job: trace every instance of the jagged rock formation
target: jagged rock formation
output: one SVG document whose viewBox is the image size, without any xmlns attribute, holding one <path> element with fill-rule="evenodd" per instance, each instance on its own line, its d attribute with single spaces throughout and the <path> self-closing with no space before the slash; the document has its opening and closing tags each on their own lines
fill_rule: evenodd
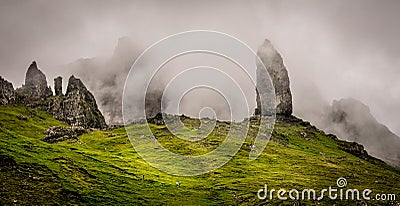
<svg viewBox="0 0 400 206">
<path fill-rule="evenodd" d="M 60 96 L 64 95 L 62 93 L 62 78 L 63 77 L 59 76 L 58 77 L 54 79 L 54 86 L 55 94 L 56 96 Z"/>
<path fill-rule="evenodd" d="M 362 144 L 368 152 L 371 155 L 380 159 L 393 166 L 400 167 L 400 151 L 398 150 L 400 147 L 400 138 L 393 133 L 385 126 L 381 124 L 372 116 L 368 107 L 359 101 L 354 99 L 342 99 L 338 101 L 334 101 L 330 109 L 325 116 L 323 124 L 319 126 L 325 131 L 336 134 L 339 138 L 349 141 L 353 141 Z"/>
<path fill-rule="evenodd" d="M 25 84 L 20 88 L 14 91 L 12 84 L 0 77 L 0 104 L 8 104 L 16 102 L 31 107 L 37 108 L 49 112 L 56 119 L 67 123 L 72 126 L 81 126 L 85 128 L 98 128 L 102 129 L 107 127 L 103 115 L 99 110 L 95 99 L 91 92 L 86 87 L 81 80 L 72 76 L 69 79 L 66 95 L 62 95 L 62 77 L 58 77 L 54 79 L 55 87 L 55 97 L 47 84 L 46 77 L 44 73 L 37 68 L 36 62 L 33 62 L 29 67 L 26 74 Z"/>
<path fill-rule="evenodd" d="M 0 105 L 5 105 L 10 104 L 15 102 L 16 98 L 14 89 L 12 83 L 11 83 L 4 79 L 0 76 Z"/>
<path fill-rule="evenodd" d="M 264 43 L 259 49 L 257 53 L 258 56 L 261 60 L 270 76 L 275 89 L 276 101 L 276 114 L 279 115 L 288 116 L 292 114 L 292 97 L 290 89 L 290 83 L 287 71 L 281 56 L 275 49 L 269 40 L 265 39 Z M 262 82 L 269 81 L 265 70 L 259 63 L 257 66 L 257 107 L 255 113 L 257 115 L 261 113 L 261 108 L 260 95 L 265 94 L 268 90 Z"/>
<path fill-rule="evenodd" d="M 42 100 L 52 96 L 53 94 L 50 88 L 50 87 L 47 86 L 47 82 L 46 77 L 42 71 L 38 69 L 37 65 L 35 61 L 33 61 L 29 67 L 27 71 L 25 79 L 25 83 L 22 87 L 17 89 L 16 91 L 20 99 L 26 101 L 33 101 Z"/>
<path fill-rule="evenodd" d="M 86 87 L 80 79 L 71 76 L 69 79 L 67 89 L 65 96 L 55 96 L 52 100 L 48 105 L 46 109 L 49 112 L 57 119 L 66 122 L 70 125 L 75 126 L 82 126 L 86 128 L 104 128 L 107 126 L 103 116 L 99 110 L 97 106 L 96 101 L 93 95 L 88 91 Z"/>
</svg>

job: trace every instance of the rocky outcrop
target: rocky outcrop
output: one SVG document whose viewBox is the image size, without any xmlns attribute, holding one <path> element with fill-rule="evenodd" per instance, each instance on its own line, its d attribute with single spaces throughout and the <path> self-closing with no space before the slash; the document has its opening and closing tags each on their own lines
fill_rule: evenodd
<svg viewBox="0 0 400 206">
<path fill-rule="evenodd" d="M 52 114 L 55 119 L 65 122 L 72 126 L 80 126 L 86 128 L 97 128 L 102 129 L 107 127 L 103 115 L 99 110 L 95 99 L 93 95 L 86 87 L 81 80 L 72 76 L 69 79 L 66 95 L 62 95 L 62 77 L 54 78 L 55 96 L 47 85 L 46 75 L 38 69 L 36 62 L 34 61 L 29 67 L 26 74 L 25 83 L 22 87 L 14 91 L 13 85 L 0 77 L 0 105 L 15 103 L 23 104 L 29 107 L 41 109 Z"/>
<path fill-rule="evenodd" d="M 353 141 L 345 140 L 339 138 L 335 134 L 329 133 L 326 134 L 321 130 L 313 125 L 309 122 L 299 118 L 292 115 L 290 116 L 278 116 L 276 120 L 278 122 L 286 127 L 296 127 L 301 126 L 306 128 L 305 130 L 298 133 L 301 137 L 308 141 L 313 138 L 316 137 L 316 133 L 322 133 L 333 140 L 337 143 L 339 149 L 346 152 L 363 159 L 372 162 L 377 162 L 375 161 L 384 162 L 378 159 L 372 155 L 365 149 L 363 145 Z M 278 134 L 274 129 L 274 135 L 281 135 L 285 136 L 285 134 Z M 255 116 L 251 118 L 258 118 Z"/>
<path fill-rule="evenodd" d="M 5 105 L 10 104 L 15 102 L 16 98 L 14 89 L 13 84 L 4 79 L 0 76 L 0 105 Z"/>
<path fill-rule="evenodd" d="M 62 78 L 63 77 L 59 76 L 58 77 L 54 79 L 54 86 L 55 94 L 56 96 L 60 96 L 64 95 L 62 93 Z"/>
<path fill-rule="evenodd" d="M 281 56 L 275 49 L 267 38 L 259 49 L 257 53 L 258 56 L 261 60 L 270 76 L 275 89 L 276 101 L 276 114 L 279 115 L 288 116 L 292 114 L 292 97 L 290 89 L 290 83 L 287 71 Z M 261 108 L 260 95 L 267 93 L 268 88 L 262 83 L 270 80 L 267 75 L 265 70 L 261 64 L 257 64 L 257 107 L 255 113 L 257 115 L 261 113 Z"/>
<path fill-rule="evenodd" d="M 35 61 L 33 61 L 29 67 L 27 71 L 25 79 L 25 83 L 22 87 L 17 89 L 16 91 L 19 97 L 22 101 L 28 101 L 26 102 L 32 101 L 43 100 L 47 98 L 52 96 L 53 94 L 50 88 L 47 84 L 47 82 L 45 74 L 40 70 L 39 70 Z"/>
<path fill-rule="evenodd" d="M 372 115 L 369 108 L 364 104 L 357 100 L 351 98 L 349 99 L 342 99 L 338 101 L 333 101 L 332 105 L 329 110 L 324 116 L 323 122 L 320 126 L 324 131 L 335 134 L 342 139 L 345 140 L 362 144 L 368 152 L 371 155 L 380 159 L 393 166 L 400 167 L 400 137 L 391 132 L 387 127 L 379 123 Z"/>
<path fill-rule="evenodd" d="M 79 139 L 77 137 L 88 132 L 88 130 L 82 127 L 69 127 L 55 126 L 50 128 L 44 132 L 47 135 L 41 140 L 50 143 L 54 143 L 69 140 L 75 140 Z"/>
<path fill-rule="evenodd" d="M 81 126 L 87 128 L 98 128 L 102 129 L 107 127 L 103 116 L 99 110 L 97 106 L 96 101 L 93 95 L 88 91 L 86 87 L 80 79 L 79 79 L 72 76 L 69 78 L 66 95 L 62 96 L 57 96 L 53 97 L 46 109 L 49 112 L 57 119 L 65 122 L 73 126 Z"/>
<path fill-rule="evenodd" d="M 162 113 L 159 113 L 157 114 L 153 117 L 151 117 L 147 118 L 147 122 L 152 124 L 159 125 L 163 125 L 165 124 L 164 120 L 163 115 Z"/>
<path fill-rule="evenodd" d="M 364 149 L 363 145 L 359 144 L 355 142 L 337 141 L 340 149 L 356 156 L 366 160 L 370 158 L 371 158 L 368 154 L 366 150 Z"/>
</svg>

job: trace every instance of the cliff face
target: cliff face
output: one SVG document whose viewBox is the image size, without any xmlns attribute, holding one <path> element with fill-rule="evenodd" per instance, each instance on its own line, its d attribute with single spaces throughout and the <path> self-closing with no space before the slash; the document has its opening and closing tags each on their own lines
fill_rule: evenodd
<svg viewBox="0 0 400 206">
<path fill-rule="evenodd" d="M 290 89 L 290 83 L 287 71 L 281 56 L 275 49 L 268 39 L 266 39 L 263 44 L 258 50 L 257 55 L 261 60 L 270 76 L 275 89 L 276 101 L 276 114 L 279 115 L 288 116 L 292 114 L 292 97 Z M 255 114 L 260 114 L 261 108 L 260 110 L 261 105 L 259 95 L 267 92 L 267 88 L 262 83 L 269 80 L 265 70 L 262 65 L 257 64 L 257 108 Z"/>
<path fill-rule="evenodd" d="M 107 126 L 103 116 L 99 110 L 95 99 L 93 95 L 88 91 L 86 87 L 80 79 L 71 76 L 69 79 L 67 89 L 65 96 L 59 95 L 52 98 L 46 109 L 49 112 L 57 119 L 65 122 L 73 126 L 81 126 L 87 128 L 104 128 Z"/>
<path fill-rule="evenodd" d="M 103 115 L 99 110 L 95 99 L 91 92 L 86 87 L 81 80 L 72 76 L 69 79 L 66 95 L 62 95 L 62 77 L 57 77 L 54 82 L 55 84 L 55 96 L 53 96 L 53 92 L 47 84 L 46 77 L 44 73 L 38 69 L 36 62 L 33 62 L 28 68 L 25 79 L 25 84 L 20 88 L 14 91 L 13 85 L 0 77 L 0 103 L 1 105 L 13 103 L 15 102 L 46 111 L 53 115 L 55 119 L 65 122 L 72 126 L 81 126 L 87 128 L 98 128 L 102 129 L 107 127 Z"/>
<path fill-rule="evenodd" d="M 12 83 L 11 83 L 4 79 L 0 76 L 0 105 L 5 105 L 10 104 L 15 102 L 16 98 L 14 90 Z"/>
</svg>

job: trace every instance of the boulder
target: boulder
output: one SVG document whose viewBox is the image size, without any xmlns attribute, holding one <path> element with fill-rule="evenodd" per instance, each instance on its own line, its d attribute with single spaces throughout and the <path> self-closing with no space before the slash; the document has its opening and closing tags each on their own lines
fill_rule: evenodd
<svg viewBox="0 0 400 206">
<path fill-rule="evenodd" d="M 290 83 L 288 73 L 284 64 L 283 60 L 281 56 L 273 46 L 267 38 L 259 49 L 257 53 L 258 56 L 261 60 L 265 67 L 267 71 L 266 72 L 264 68 L 259 62 L 257 65 L 257 107 L 255 113 L 257 115 L 266 115 L 261 113 L 260 95 L 264 94 L 269 92 L 266 86 L 265 82 L 269 80 L 268 75 L 269 74 L 271 79 L 274 86 L 276 98 L 276 115 L 290 116 L 292 113 L 292 97 L 290 87 Z"/>
<path fill-rule="evenodd" d="M 77 137 L 88 132 L 89 131 L 82 127 L 66 127 L 58 126 L 54 126 L 43 132 L 47 135 L 41 140 L 50 143 L 54 143 L 69 140 L 75 140 L 79 139 Z"/>
<path fill-rule="evenodd" d="M 158 113 L 153 117 L 151 117 L 147 118 L 147 122 L 152 124 L 159 125 L 164 125 L 165 123 L 163 118 L 163 114 L 162 113 Z"/>
<path fill-rule="evenodd" d="M 17 117 L 19 120 L 27 121 L 29 119 L 21 114 L 18 114 Z"/>
<path fill-rule="evenodd" d="M 363 145 L 359 144 L 355 142 L 337 141 L 340 149 L 356 156 L 366 160 L 371 159 L 371 158 L 368 154 L 366 150 L 364 149 Z"/>
</svg>

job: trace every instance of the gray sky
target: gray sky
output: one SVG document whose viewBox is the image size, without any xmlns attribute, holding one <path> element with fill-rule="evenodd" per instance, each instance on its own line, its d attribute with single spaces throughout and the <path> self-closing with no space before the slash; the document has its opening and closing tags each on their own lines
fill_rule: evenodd
<svg viewBox="0 0 400 206">
<path fill-rule="evenodd" d="M 39 0 L 31 1 L 17 0 L 9 1 L 1 0 L 0 5 L 0 48 L 1 76 L 13 82 L 14 86 L 21 86 L 26 69 L 32 60 L 37 60 L 40 68 L 45 72 L 50 83 L 58 72 L 56 68 L 81 58 L 104 56 L 110 56 L 113 52 L 119 37 L 129 36 L 140 45 L 147 45 L 167 35 L 188 30 L 199 29 L 215 30 L 227 33 L 242 40 L 255 50 L 260 46 L 264 38 L 268 38 L 282 55 L 289 72 L 294 101 L 295 114 L 302 114 L 315 102 L 326 102 L 345 97 L 352 97 L 360 100 L 370 107 L 371 111 L 376 118 L 396 133 L 400 135 L 400 81 L 400 42 L 398 38 L 400 34 L 400 1 L 381 0 L 325 1 L 207 1 L 192 0 L 180 1 L 175 0 L 143 1 L 79 1 Z M 318 93 L 322 100 L 309 101 Z"/>
</svg>

